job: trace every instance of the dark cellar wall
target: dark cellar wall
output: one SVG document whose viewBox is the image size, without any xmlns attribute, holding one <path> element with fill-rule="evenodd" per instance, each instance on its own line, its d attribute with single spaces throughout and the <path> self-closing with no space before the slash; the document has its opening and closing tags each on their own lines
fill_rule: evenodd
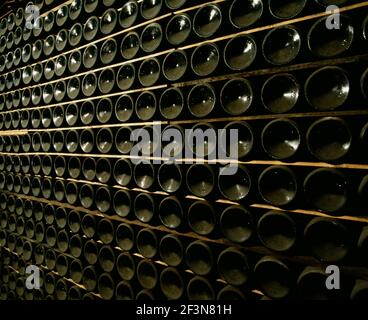
<svg viewBox="0 0 368 320">
<path fill-rule="evenodd" d="M 368 145 L 367 105 L 368 93 L 368 30 L 367 1 L 298 0 L 147 0 L 134 1 L 106 0 L 33 0 L 40 9 L 40 28 L 26 28 L 27 1 L 6 1 L 0 8 L 0 294 L 1 300 L 74 299 L 236 300 L 313 299 L 361 299 L 368 297 L 368 231 L 367 227 L 368 159 L 365 151 Z M 178 141 L 159 143 L 161 134 L 171 129 L 183 134 L 192 129 L 211 129 L 220 136 L 220 129 L 227 129 L 224 140 L 204 141 L 205 151 L 215 151 L 200 162 L 200 141 L 182 146 L 197 153 L 191 157 L 179 156 L 181 163 L 171 163 L 169 151 L 181 151 Z M 234 175 L 225 175 L 226 155 L 232 143 L 230 129 L 238 129 L 238 140 L 234 142 L 240 156 L 231 162 L 238 168 Z M 137 145 L 130 135 L 143 128 L 150 135 L 141 141 L 150 153 L 136 156 L 131 151 Z M 40 289 L 27 290 L 28 266 L 36 266 L 40 271 Z M 330 265 L 337 266 L 340 273 L 337 290 L 329 290 L 326 285 Z M 336 3 L 342 11 L 335 17 L 325 8 Z M 339 28 L 331 28 L 337 20 Z"/>
</svg>

